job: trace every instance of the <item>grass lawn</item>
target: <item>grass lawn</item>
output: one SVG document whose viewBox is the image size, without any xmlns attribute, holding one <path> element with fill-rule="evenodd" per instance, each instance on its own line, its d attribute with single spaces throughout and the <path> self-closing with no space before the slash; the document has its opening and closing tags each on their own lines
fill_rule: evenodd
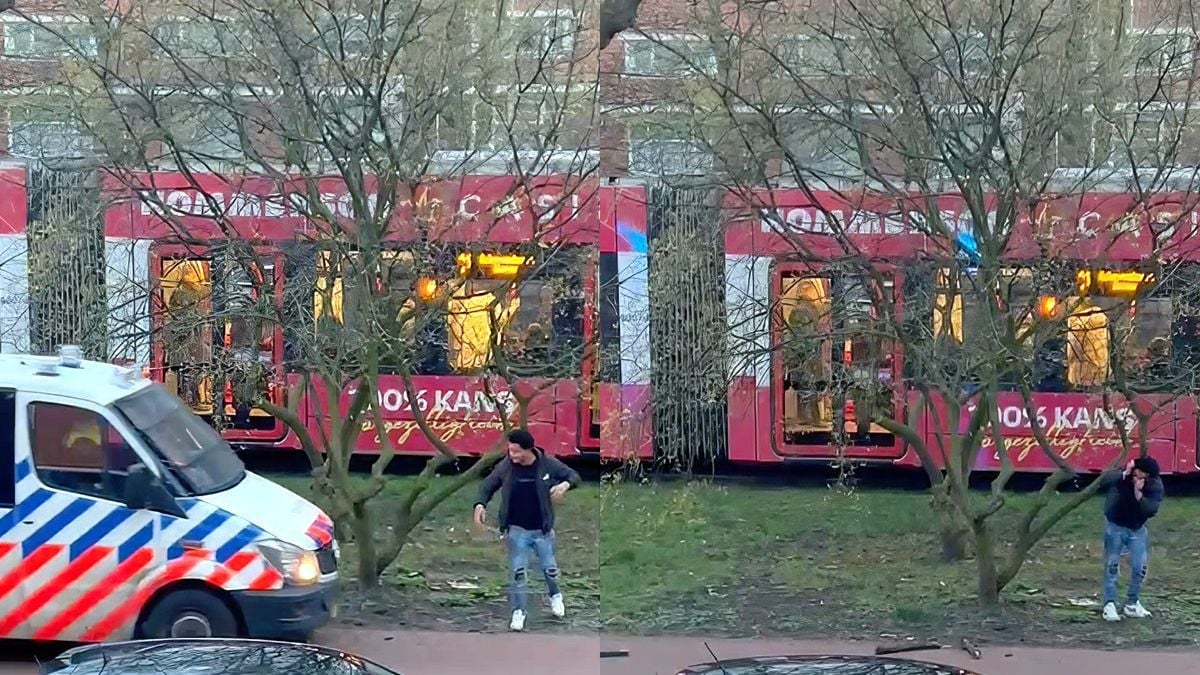
<svg viewBox="0 0 1200 675">
<path fill-rule="evenodd" d="M 504 544 L 495 533 L 475 534 L 469 520 L 479 484 L 472 484 L 452 497 L 426 519 L 383 580 L 383 588 L 366 594 L 355 586 L 354 545 L 344 546 L 342 570 L 344 589 L 341 620 L 351 624 L 393 628 L 402 626 L 435 630 L 508 630 L 507 600 L 508 566 Z M 580 633 L 598 631 L 600 598 L 597 550 L 597 519 L 598 485 L 585 485 L 571 492 L 557 510 L 557 555 L 568 612 L 566 620 L 555 620 L 537 594 L 544 596 L 544 583 L 535 562 L 530 574 L 530 630 Z M 412 479 L 396 475 L 386 493 L 377 498 L 377 507 L 385 509 L 399 501 Z M 271 478 L 318 503 L 309 490 L 307 477 L 275 476 Z M 499 497 L 493 500 L 490 518 L 495 516 Z"/>
<path fill-rule="evenodd" d="M 1112 646 L 1193 643 L 1200 639 L 1200 542 L 1192 535 L 1200 518 L 1200 498 L 1169 496 L 1162 513 L 1152 523 L 1152 555 L 1143 600 L 1156 615 L 1148 622 L 1103 623 L 1098 616 L 1102 520 L 1100 499 L 1084 505 L 1035 549 L 1016 582 L 1005 591 L 1006 610 L 983 620 L 973 602 L 974 563 L 940 564 L 925 492 L 865 489 L 848 494 L 817 487 L 725 487 L 671 482 L 651 485 L 587 485 L 571 493 L 559 512 L 559 559 L 569 611 L 566 621 L 555 621 L 539 601 L 533 604 L 529 630 L 653 634 L 839 636 L 872 639 L 882 636 L 914 636 L 956 640 L 961 636 L 1006 643 L 1104 643 Z M 505 630 L 507 561 L 497 536 L 474 534 L 468 523 L 476 485 L 455 495 L 422 525 L 379 591 L 364 593 L 354 587 L 353 546 L 343 547 L 347 590 L 342 621 L 360 625 L 460 630 Z M 410 479 L 397 476 L 378 507 L 385 508 L 402 494 Z M 290 488 L 307 495 L 306 478 L 275 477 Z M 1001 513 L 995 524 L 1010 527 L 1014 517 Z M 531 574 L 531 590 L 541 591 L 540 574 Z M 1121 588 L 1127 587 L 1128 571 L 1123 565 Z"/>
<path fill-rule="evenodd" d="M 877 638 L 882 635 L 929 637 L 952 640 L 968 636 L 1002 642 L 1140 644 L 1192 643 L 1200 639 L 1200 543 L 1193 534 L 1200 519 L 1200 502 L 1194 497 L 1168 498 L 1161 514 L 1152 523 L 1152 555 L 1143 598 L 1155 615 L 1151 622 L 1124 621 L 1113 626 L 1099 620 L 1097 603 L 1101 581 L 1102 504 L 1098 498 L 1080 508 L 1035 549 L 1015 583 L 1005 592 L 1006 609 L 998 616 L 982 621 L 973 601 L 974 563 L 947 565 L 938 563 L 925 493 L 868 489 L 846 494 L 822 488 L 756 488 L 674 484 L 606 488 L 602 498 L 600 550 L 603 630 L 624 633 L 696 633 L 738 635 L 796 635 Z M 1000 514 L 997 526 L 1010 526 L 1014 519 Z M 1123 564 L 1120 590 L 1126 587 L 1129 572 Z"/>
</svg>

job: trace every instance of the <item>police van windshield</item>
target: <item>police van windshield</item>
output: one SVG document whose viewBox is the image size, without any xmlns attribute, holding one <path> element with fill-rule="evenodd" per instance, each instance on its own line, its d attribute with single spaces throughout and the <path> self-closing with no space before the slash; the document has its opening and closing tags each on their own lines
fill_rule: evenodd
<svg viewBox="0 0 1200 675">
<path fill-rule="evenodd" d="M 244 464 L 232 449 L 216 431 L 193 413 L 176 397 L 156 383 L 116 402 L 115 406 L 127 419 L 173 474 L 194 494 L 210 494 L 230 488 L 239 483 L 245 475 Z"/>
</svg>

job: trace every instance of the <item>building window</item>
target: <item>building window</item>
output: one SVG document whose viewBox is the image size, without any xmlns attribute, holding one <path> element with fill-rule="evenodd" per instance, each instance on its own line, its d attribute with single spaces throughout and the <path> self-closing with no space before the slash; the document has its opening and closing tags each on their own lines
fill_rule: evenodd
<svg viewBox="0 0 1200 675">
<path fill-rule="evenodd" d="M 705 40 L 691 35 L 649 37 L 633 36 L 625 39 L 625 73 L 629 75 L 644 76 L 679 77 L 715 76 L 717 69 L 716 56 L 711 47 Z"/>
<path fill-rule="evenodd" d="M 179 58 L 199 58 L 222 55 L 227 52 L 230 43 L 228 39 L 223 39 L 225 31 L 218 19 L 198 19 L 179 19 L 160 24 L 153 29 L 152 34 L 157 46 L 167 54 Z"/>
<path fill-rule="evenodd" d="M 534 12 L 510 17 L 513 23 L 518 56 L 534 60 L 553 59 L 573 54 L 578 26 L 575 17 L 568 13 L 558 12 Z"/>
<path fill-rule="evenodd" d="M 326 17 L 322 23 L 321 34 L 324 44 L 322 51 L 336 59 L 343 58 L 360 58 L 370 54 L 373 39 L 385 39 L 378 26 L 372 26 L 371 21 L 361 15 L 346 15 L 348 16 Z M 390 53 L 395 46 L 389 43 L 384 49 L 384 53 Z"/>
<path fill-rule="evenodd" d="M 698 142 L 685 139 L 644 138 L 630 140 L 629 172 L 634 175 L 657 176 L 701 175 L 711 172 L 713 164 L 713 156 Z"/>
<path fill-rule="evenodd" d="M 818 174 L 857 175 L 862 164 L 859 153 L 856 131 L 842 123 L 794 114 L 781 117 L 778 124 L 780 149 L 785 151 L 783 158 L 783 170 L 789 174 L 798 171 L 811 171 Z"/>
<path fill-rule="evenodd" d="M 436 131 L 439 150 L 456 151 L 509 150 L 547 150 L 559 144 L 559 136 L 563 131 L 565 111 L 574 101 L 567 89 L 533 85 L 521 88 L 503 88 L 487 96 L 471 92 L 463 95 L 462 105 L 445 105 L 437 116 Z"/>
<path fill-rule="evenodd" d="M 12 156 L 27 158 L 73 158 L 90 156 L 94 150 L 91 137 L 77 125 L 70 121 L 43 118 L 22 115 L 19 111 L 13 111 L 10 124 L 9 151 Z"/>
<path fill-rule="evenodd" d="M 1151 76 L 1162 75 L 1191 76 L 1195 67 L 1195 46 L 1190 35 L 1176 32 L 1154 32 L 1134 32 L 1127 36 L 1129 47 L 1127 71 L 1135 74 Z"/>
<path fill-rule="evenodd" d="M 231 111 L 222 109 L 205 109 L 199 106 L 190 106 L 181 111 L 180 128 L 176 131 L 175 136 L 179 145 L 167 150 L 176 150 L 201 160 L 222 159 L 236 159 L 243 156 L 241 139 L 235 114 Z"/>
<path fill-rule="evenodd" d="M 4 37 L 4 54 L 13 57 L 37 59 L 55 59 L 78 55 L 88 57 L 97 55 L 97 42 L 95 32 L 88 22 L 62 19 L 36 22 L 26 21 L 4 21 L 2 25 Z"/>
</svg>

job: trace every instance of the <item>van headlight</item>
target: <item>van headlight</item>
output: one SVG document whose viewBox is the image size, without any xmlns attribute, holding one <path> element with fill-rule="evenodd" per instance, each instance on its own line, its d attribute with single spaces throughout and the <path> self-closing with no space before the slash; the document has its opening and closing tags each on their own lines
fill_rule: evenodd
<svg viewBox="0 0 1200 675">
<path fill-rule="evenodd" d="M 290 584 L 300 586 L 316 584 L 321 576 L 316 552 L 302 549 L 289 543 L 278 540 L 265 540 L 257 543 L 259 550 L 267 559 L 285 578 Z"/>
</svg>

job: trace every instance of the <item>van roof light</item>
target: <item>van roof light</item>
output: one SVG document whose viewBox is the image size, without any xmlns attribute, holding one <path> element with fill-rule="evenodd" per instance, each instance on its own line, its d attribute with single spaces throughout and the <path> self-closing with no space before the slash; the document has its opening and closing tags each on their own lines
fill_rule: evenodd
<svg viewBox="0 0 1200 675">
<path fill-rule="evenodd" d="M 83 356 L 82 348 L 77 345 L 61 345 L 59 352 L 59 362 L 63 367 L 76 368 L 80 368 Z"/>
</svg>

